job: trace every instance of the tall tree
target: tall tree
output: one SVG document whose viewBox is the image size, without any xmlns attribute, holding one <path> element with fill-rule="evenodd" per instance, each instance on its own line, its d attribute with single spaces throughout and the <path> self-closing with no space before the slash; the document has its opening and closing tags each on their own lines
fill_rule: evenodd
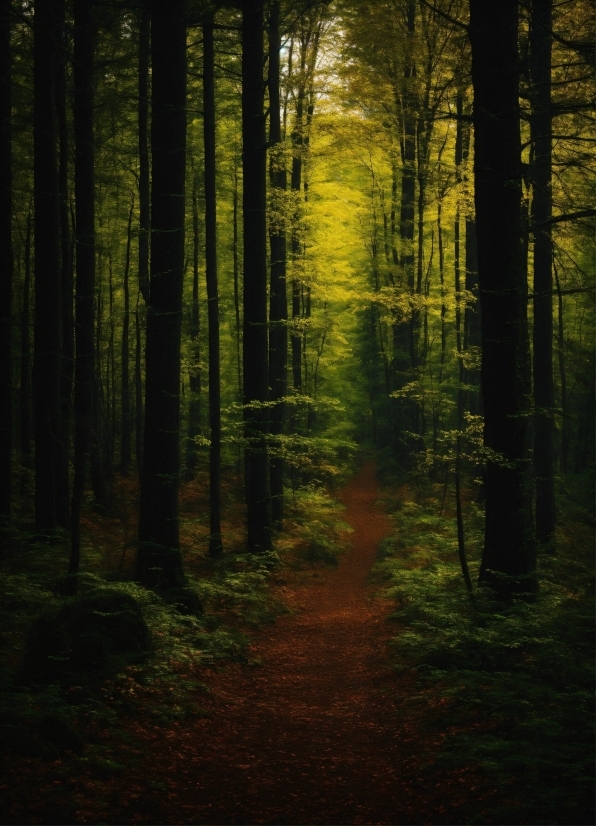
<svg viewBox="0 0 596 826">
<path fill-rule="evenodd" d="M 215 98 L 214 12 L 209 12 L 206 17 L 203 27 L 204 62 L 203 69 L 204 152 L 205 156 L 205 253 L 208 313 L 209 365 L 210 476 L 210 521 L 209 554 L 215 559 L 223 554 L 221 531 L 221 429 L 220 372 L 219 309 L 217 263 L 217 209 L 216 176 L 216 121 Z"/>
<path fill-rule="evenodd" d="M 133 215 L 134 207 L 134 196 L 131 196 L 127 228 L 125 261 L 123 282 L 124 304 L 121 351 L 121 445 L 120 468 L 122 475 L 128 475 L 132 457 L 131 440 L 132 435 L 129 357 L 130 347 L 129 343 L 130 325 L 130 271 Z"/>
<path fill-rule="evenodd" d="M 249 552 L 262 552 L 271 548 L 271 526 L 267 444 L 268 418 L 267 259 L 266 192 L 266 145 L 263 70 L 264 57 L 263 50 L 264 6 L 263 0 L 244 0 L 242 7 L 242 111 L 243 169 L 244 272 L 243 300 L 244 310 L 243 339 L 243 388 L 248 546 Z"/>
<path fill-rule="evenodd" d="M 12 200 L 11 81 L 11 0 L 3 0 L 0 6 L 0 516 L 9 516 L 11 512 L 11 465 L 12 443 L 12 371 L 11 323 L 12 301 L 13 260 L 12 235 Z"/>
<path fill-rule="evenodd" d="M 152 108 L 151 141 L 152 160 L 150 298 L 147 317 L 146 350 L 146 393 L 144 441 L 139 520 L 138 577 L 147 584 L 177 585 L 183 578 L 182 562 L 179 539 L 178 499 L 180 468 L 180 353 L 184 259 L 186 139 L 186 45 L 185 0 L 172 0 L 167 5 L 156 0 L 152 7 L 151 59 L 152 63 Z"/>
<path fill-rule="evenodd" d="M 57 6 L 56 34 L 57 38 L 55 84 L 58 141 L 58 182 L 60 199 L 61 269 L 60 277 L 61 289 L 61 350 L 60 373 L 60 428 L 56 461 L 56 516 L 58 524 L 65 528 L 70 528 L 70 438 L 72 403 L 74 356 L 73 289 L 72 247 L 69 213 L 68 170 L 69 142 L 67 108 L 67 51 L 65 3 L 60 1 Z"/>
<path fill-rule="evenodd" d="M 150 0 L 144 0 L 140 8 L 138 21 L 139 29 L 138 58 L 138 142 L 139 164 L 139 241 L 138 252 L 139 286 L 146 305 L 149 300 L 150 187 L 149 156 L 149 79 L 150 57 L 151 15 L 149 4 Z"/>
<path fill-rule="evenodd" d="M 56 465 L 59 453 L 58 439 L 59 425 L 61 334 L 60 245 L 60 203 L 58 181 L 56 114 L 55 109 L 55 81 L 57 0 L 38 0 L 35 6 L 34 29 L 34 170 L 35 232 L 35 327 L 34 350 L 35 436 L 35 520 L 37 529 L 42 530 L 55 527 L 57 523 L 56 494 Z"/>
<path fill-rule="evenodd" d="M 535 554 L 530 507 L 528 438 L 529 434 L 529 350 L 526 313 L 527 289 L 522 239 L 520 122 L 519 117 L 518 0 L 506 0 L 498 5 L 471 0 L 469 33 L 472 49 L 472 78 L 474 93 L 475 160 L 474 164 L 480 300 L 482 313 L 482 388 L 485 414 L 484 441 L 489 453 L 485 477 L 486 507 L 485 541 L 481 569 L 481 579 L 499 586 L 531 590 L 534 585 Z"/>
<path fill-rule="evenodd" d="M 92 423 L 95 382 L 94 318 L 95 284 L 95 163 L 93 115 L 94 107 L 94 26 L 91 10 L 91 0 L 74 0 L 74 105 L 75 173 L 76 259 L 75 327 L 76 343 L 74 408 L 75 423 L 74 468 L 71 520 L 71 555 L 68 574 L 73 578 L 78 573 L 80 562 L 80 519 L 85 483 L 85 472 Z"/>
<path fill-rule="evenodd" d="M 538 542 L 547 545 L 552 541 L 555 528 L 554 459 L 553 311 L 552 242 L 552 119 L 551 94 L 552 0 L 532 0 L 530 40 L 531 97 L 532 181 L 532 224 L 536 226 L 534 233 L 534 269 L 533 294 L 534 316 L 533 339 L 533 362 L 535 417 L 534 462 L 536 493 L 536 531 Z"/>
<path fill-rule="evenodd" d="M 287 177 L 281 130 L 280 67 L 281 40 L 279 23 L 280 2 L 273 2 L 270 9 L 269 28 L 269 68 L 268 75 L 270 128 L 269 133 L 270 160 L 269 171 L 272 205 L 269 226 L 270 260 L 269 359 L 269 388 L 271 401 L 276 403 L 271 407 L 270 424 L 270 436 L 278 440 L 270 459 L 270 473 L 272 520 L 273 525 L 278 531 L 282 528 L 284 504 L 283 498 L 284 492 L 283 483 L 284 465 L 281 446 L 285 415 L 285 405 L 283 401 L 287 391 L 287 361 L 288 341 L 287 320 L 288 314 L 286 280 L 286 242 L 284 194 L 287 186 Z"/>
</svg>

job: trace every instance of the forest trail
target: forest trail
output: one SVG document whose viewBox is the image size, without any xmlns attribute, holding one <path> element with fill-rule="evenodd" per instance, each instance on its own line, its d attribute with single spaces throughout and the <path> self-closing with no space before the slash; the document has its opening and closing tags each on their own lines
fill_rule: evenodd
<svg viewBox="0 0 596 826">
<path fill-rule="evenodd" d="M 366 583 L 380 542 L 391 530 L 390 518 L 376 504 L 378 489 L 373 462 L 368 461 L 344 488 L 340 497 L 345 507 L 344 519 L 355 531 L 345 537 L 350 544 L 336 569 L 327 570 L 303 584 L 286 588 L 287 604 L 296 610 L 256 634 L 250 653 L 261 666 L 231 665 L 207 679 L 213 691 L 211 717 L 176 724 L 169 730 L 145 727 L 143 737 L 153 757 L 127 773 L 121 799 L 113 801 L 112 813 L 126 822 L 236 824 L 359 824 L 438 823 L 442 819 L 420 819 L 419 803 L 422 791 L 416 779 L 416 721 L 398 719 L 395 698 L 399 692 L 398 679 L 391 671 L 386 648 L 391 629 L 385 621 L 391 607 L 387 601 L 373 598 Z M 150 781 L 163 780 L 159 789 Z"/>
</svg>

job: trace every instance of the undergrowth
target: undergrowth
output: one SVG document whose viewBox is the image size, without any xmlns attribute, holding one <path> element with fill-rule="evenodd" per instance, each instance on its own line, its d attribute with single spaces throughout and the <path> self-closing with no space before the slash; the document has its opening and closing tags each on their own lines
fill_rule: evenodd
<svg viewBox="0 0 596 826">
<path fill-rule="evenodd" d="M 539 595 L 535 601 L 496 602 L 488 588 L 477 588 L 472 601 L 467 595 L 457 559 L 457 537 L 453 518 L 439 517 L 438 499 L 415 503 L 409 493 L 396 515 L 396 534 L 383 543 L 375 573 L 384 580 L 387 595 L 397 602 L 394 617 L 403 629 L 392 641 L 396 669 L 415 674 L 417 690 L 410 700 L 429 702 L 428 725 L 446 733 L 436 763 L 448 769 L 474 764 L 482 767 L 487 785 L 498 790 L 490 810 L 476 813 L 470 823 L 593 824 L 594 763 L 593 734 L 593 579 L 589 565 L 591 533 L 575 526 L 570 543 L 569 524 L 558 537 L 558 554 L 539 556 Z M 481 514 L 473 504 L 468 506 L 467 528 L 473 568 L 481 545 Z"/>
<path fill-rule="evenodd" d="M 89 569 L 78 577 L 78 596 L 68 598 L 60 593 L 68 560 L 68 535 L 60 530 L 44 536 L 30 532 L 15 522 L 11 526 L 11 545 L 1 562 L 0 608 L 0 738 L 7 753 L 53 761 L 64 754 L 85 752 L 74 763 L 97 757 L 99 774 L 108 772 L 113 750 L 101 744 L 108 730 L 120 737 L 118 722 L 122 717 L 168 725 L 175 721 L 209 714 L 205 700 L 209 692 L 204 681 L 206 671 L 234 661 L 250 665 L 249 646 L 251 631 L 287 611 L 270 587 L 284 567 L 336 563 L 340 548 L 340 533 L 348 527 L 339 518 L 339 505 L 319 486 L 312 485 L 297 489 L 288 508 L 287 531 L 276 539 L 277 550 L 259 555 L 230 551 L 218 562 L 194 556 L 184 588 L 162 593 L 143 588 L 120 570 L 113 570 L 114 551 L 107 532 L 97 537 L 89 530 L 85 536 L 85 563 Z M 55 669 L 29 676 L 23 668 L 30 653 L 32 628 L 55 622 L 61 610 L 76 600 L 104 595 L 115 598 L 120 594 L 136 604 L 149 631 L 146 649 L 132 657 L 108 658 L 92 669 Z M 52 725 L 61 729 L 55 737 L 50 730 Z M 64 659 L 50 654 L 48 661 Z"/>
</svg>

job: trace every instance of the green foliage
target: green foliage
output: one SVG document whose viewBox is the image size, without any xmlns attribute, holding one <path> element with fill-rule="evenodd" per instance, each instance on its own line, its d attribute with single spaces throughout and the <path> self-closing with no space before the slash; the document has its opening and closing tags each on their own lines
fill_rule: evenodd
<svg viewBox="0 0 596 826">
<path fill-rule="evenodd" d="M 447 731 L 437 763 L 450 768 L 477 763 L 484 768 L 487 784 L 500 788 L 499 803 L 482 823 L 588 823 L 593 797 L 593 629 L 589 571 L 578 559 L 561 561 L 545 555 L 540 561 L 540 593 L 535 601 L 515 600 L 506 605 L 496 601 L 489 588 L 479 588 L 472 601 L 467 597 L 458 564 L 455 528 L 431 508 L 406 502 L 397 516 L 397 534 L 384 542 L 376 573 L 386 581 L 386 594 L 396 600 L 397 608 L 393 618 L 406 627 L 391 641 L 397 670 L 416 675 L 416 698 L 425 698 L 430 687 L 442 697 L 440 717 L 431 709 L 429 724 Z M 575 569 L 576 576 L 564 572 Z"/>
<path fill-rule="evenodd" d="M 346 548 L 345 532 L 352 530 L 340 517 L 342 507 L 337 501 L 331 498 L 323 488 L 312 483 L 295 492 L 292 534 L 294 545 L 295 564 L 300 567 L 306 564 L 320 564 L 334 566 L 338 564 L 340 555 Z"/>
</svg>

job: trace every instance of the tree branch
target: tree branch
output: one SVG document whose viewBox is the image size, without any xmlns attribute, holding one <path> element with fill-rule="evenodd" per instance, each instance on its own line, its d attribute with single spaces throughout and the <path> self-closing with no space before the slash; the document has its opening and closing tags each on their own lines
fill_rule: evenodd
<svg viewBox="0 0 596 826">
<path fill-rule="evenodd" d="M 467 32 L 469 31 L 469 26 L 463 23 L 425 0 L 421 0 L 421 3 L 431 10 L 451 23 L 455 26 L 462 29 Z"/>
<path fill-rule="evenodd" d="M 571 213 L 567 213 L 553 217 L 541 223 L 533 225 L 528 228 L 528 232 L 532 233 L 538 230 L 557 223 L 574 220 L 586 217 L 592 217 L 596 216 L 596 209 L 587 209 Z"/>
</svg>

